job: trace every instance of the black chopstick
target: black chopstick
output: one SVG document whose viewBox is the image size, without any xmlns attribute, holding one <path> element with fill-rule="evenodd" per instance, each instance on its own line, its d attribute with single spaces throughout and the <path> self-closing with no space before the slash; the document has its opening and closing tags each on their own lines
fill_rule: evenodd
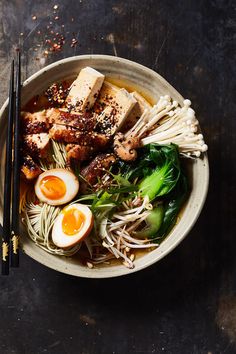
<svg viewBox="0 0 236 354">
<path fill-rule="evenodd" d="M 19 211 L 20 189 L 20 121 L 21 99 L 21 56 L 19 51 L 17 55 L 16 83 L 15 107 L 14 126 L 14 148 L 13 171 L 13 182 L 12 205 L 12 216 L 11 249 L 11 267 L 19 267 Z"/>
<path fill-rule="evenodd" d="M 4 190 L 3 227 L 2 238 L 2 253 L 1 258 L 2 268 L 2 275 L 9 275 L 9 244 L 11 232 L 11 223 L 10 219 L 11 217 L 10 213 L 11 203 L 11 186 L 12 164 L 12 141 L 13 127 L 14 105 L 15 105 L 14 98 L 14 59 L 11 65 L 11 74 L 9 92 L 9 104 L 7 126 L 6 151 L 5 167 Z"/>
</svg>

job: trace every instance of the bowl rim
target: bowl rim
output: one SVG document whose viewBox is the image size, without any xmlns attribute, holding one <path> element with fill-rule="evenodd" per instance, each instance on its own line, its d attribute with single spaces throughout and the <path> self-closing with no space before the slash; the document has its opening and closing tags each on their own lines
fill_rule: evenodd
<svg viewBox="0 0 236 354">
<path fill-rule="evenodd" d="M 145 263 L 137 265 L 132 269 L 127 270 L 124 266 L 124 271 L 110 272 L 106 274 L 97 272 L 93 270 L 90 272 L 83 272 L 83 274 L 77 274 L 71 273 L 67 267 L 60 269 L 56 268 L 59 266 L 53 266 L 35 258 L 33 255 L 24 248 L 24 244 L 21 244 L 21 251 L 29 256 L 29 257 L 47 267 L 56 271 L 73 276 L 92 279 L 100 279 L 117 277 L 132 274 L 148 267 L 158 262 L 159 261 L 175 249 L 189 233 L 197 221 L 205 203 L 209 186 L 209 162 L 207 153 L 203 154 L 205 173 L 205 177 L 201 195 L 199 199 L 198 208 L 190 222 L 181 233 L 181 237 L 179 237 L 173 242 L 157 257 L 147 261 Z M 23 82 L 22 86 L 25 87 L 38 77 L 54 68 L 56 66 L 62 65 L 69 62 L 85 60 L 92 60 L 97 59 L 104 60 L 109 62 L 113 61 L 120 62 L 131 65 L 155 77 L 160 81 L 169 89 L 173 91 L 182 99 L 183 99 L 182 95 L 166 80 L 159 74 L 153 70 L 141 64 L 125 58 L 115 56 L 100 54 L 88 54 L 84 55 L 80 55 L 64 58 L 54 62 L 44 67 L 33 74 Z M 0 110 L 0 121 L 2 118 L 3 114 L 7 108 L 9 99 L 7 98 Z M 103 268 L 104 270 L 109 268 Z"/>
</svg>

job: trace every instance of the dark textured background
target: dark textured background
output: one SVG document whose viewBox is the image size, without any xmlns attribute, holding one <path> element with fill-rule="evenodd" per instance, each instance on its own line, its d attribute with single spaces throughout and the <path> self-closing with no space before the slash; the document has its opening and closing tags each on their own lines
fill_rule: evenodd
<svg viewBox="0 0 236 354">
<path fill-rule="evenodd" d="M 197 224 L 186 239 L 175 251 L 153 267 L 128 277 L 109 280 L 87 280 L 70 277 L 45 268 L 22 254 L 20 269 L 12 271 L 10 277 L 0 277 L 0 354 L 37 354 L 46 353 L 55 354 L 122 354 L 137 353 L 141 354 L 158 353 L 188 354 L 197 353 L 236 353 L 236 276 L 235 233 L 236 165 L 235 160 L 236 140 L 235 93 L 235 2 L 228 0 L 177 0 L 129 0 L 71 0 L 67 1 L 0 0 L 0 74 L 1 104 L 6 97 L 10 59 L 19 41 L 20 31 L 24 49 L 24 77 L 29 76 L 43 66 L 58 59 L 76 54 L 101 53 L 116 55 L 134 60 L 156 70 L 170 82 L 182 95 L 191 99 L 199 117 L 209 148 L 211 174 L 209 195 L 206 204 Z M 63 23 L 67 40 L 61 52 L 50 54 L 44 59 L 45 44 L 40 44 L 47 30 L 48 23 L 54 16 L 52 7 L 59 4 L 58 20 L 52 21 L 54 30 L 60 31 Z M 70 40 L 74 37 L 78 38 L 78 46 L 70 48 Z M 32 15 L 36 15 L 38 20 L 32 21 Z"/>
</svg>

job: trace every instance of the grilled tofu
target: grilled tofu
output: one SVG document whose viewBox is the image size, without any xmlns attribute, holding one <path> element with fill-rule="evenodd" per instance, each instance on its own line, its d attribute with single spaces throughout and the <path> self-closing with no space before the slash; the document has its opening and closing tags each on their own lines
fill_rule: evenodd
<svg viewBox="0 0 236 354">
<path fill-rule="evenodd" d="M 27 112 L 21 112 L 21 128 L 22 134 L 37 134 L 41 133 L 46 132 L 48 131 L 50 127 L 48 118 L 46 115 L 46 110 L 45 110 L 33 113 Z"/>
<path fill-rule="evenodd" d="M 97 183 L 99 178 L 101 178 L 104 174 L 111 166 L 116 160 L 116 158 L 114 154 L 99 154 L 93 159 L 89 165 L 81 169 L 81 174 L 87 182 L 89 184 L 92 186 Z"/>
<path fill-rule="evenodd" d="M 96 102 L 95 103 L 94 108 L 97 113 L 101 113 L 105 107 L 111 105 L 110 103 L 114 101 L 114 97 L 115 97 L 120 88 L 119 87 L 114 85 L 107 81 L 104 81 L 104 82 L 100 91 Z"/>
<path fill-rule="evenodd" d="M 30 181 L 34 179 L 39 176 L 42 172 L 41 168 L 39 167 L 29 155 L 23 157 L 23 163 L 21 169 L 22 172 L 25 178 Z"/>
<path fill-rule="evenodd" d="M 137 102 L 135 97 L 129 93 L 126 89 L 122 88 L 121 89 L 114 85 L 109 83 L 110 82 L 105 82 L 102 87 L 101 91 L 99 95 L 98 101 L 95 106 L 96 112 L 100 112 L 98 119 L 99 126 L 101 131 L 106 133 L 112 135 L 121 128 L 125 121 L 128 116 Z"/>
<path fill-rule="evenodd" d="M 76 80 L 72 84 L 67 97 L 66 102 L 67 106 L 78 112 L 82 112 L 88 110 L 93 107 L 103 83 L 105 76 L 99 72 L 90 67 L 85 67 L 87 68 L 82 69 L 79 74 Z"/>
<path fill-rule="evenodd" d="M 49 135 L 46 133 L 39 133 L 41 134 L 36 134 L 24 135 L 22 144 L 23 146 L 23 150 L 25 150 L 33 157 L 46 157 L 49 146 Z"/>
<path fill-rule="evenodd" d="M 130 94 L 137 100 L 135 101 L 137 101 L 127 118 L 124 125 L 121 130 L 123 132 L 127 131 L 132 127 L 134 126 L 137 121 L 141 116 L 144 112 L 145 109 L 149 109 L 151 108 L 151 104 L 142 96 L 137 92 L 135 91 Z"/>
</svg>

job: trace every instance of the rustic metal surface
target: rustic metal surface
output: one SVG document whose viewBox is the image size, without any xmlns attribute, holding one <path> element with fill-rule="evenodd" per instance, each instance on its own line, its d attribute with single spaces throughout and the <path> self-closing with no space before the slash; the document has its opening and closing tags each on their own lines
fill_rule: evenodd
<svg viewBox="0 0 236 354">
<path fill-rule="evenodd" d="M 209 148 L 211 174 L 209 195 L 204 209 L 197 224 L 183 243 L 163 260 L 151 268 L 129 277 L 99 281 L 83 280 L 60 274 L 43 267 L 22 254 L 20 269 L 13 270 L 10 277 L 0 277 L 0 354 L 35 354 L 47 353 L 54 354 L 128 354 L 171 353 L 175 354 L 204 353 L 236 353 L 236 281 L 235 230 L 236 166 L 235 162 L 236 142 L 235 97 L 235 31 L 234 2 L 229 0 L 190 1 L 148 0 L 72 0 L 66 1 L 0 0 L 0 62 L 1 104 L 6 99 L 10 60 L 20 40 L 24 48 L 24 78 L 51 62 L 74 54 L 97 53 L 112 54 L 131 59 L 153 68 L 166 78 L 184 96 L 191 99 L 199 117 Z M 66 41 L 61 51 L 45 54 L 48 47 L 45 43 L 45 35 L 52 31 L 65 33 Z M 74 37 L 78 42 L 76 46 L 70 47 Z M 54 5 L 58 5 L 54 15 Z"/>
</svg>

